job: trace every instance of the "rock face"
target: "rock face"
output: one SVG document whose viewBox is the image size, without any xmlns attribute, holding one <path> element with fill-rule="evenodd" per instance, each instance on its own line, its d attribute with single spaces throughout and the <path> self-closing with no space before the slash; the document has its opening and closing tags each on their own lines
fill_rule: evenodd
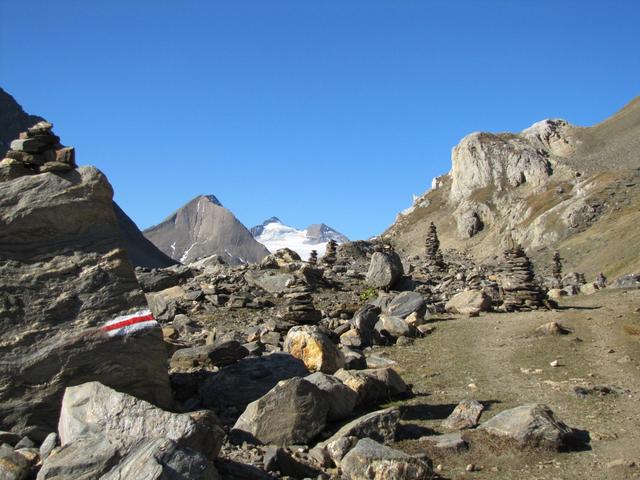
<svg viewBox="0 0 640 480">
<path fill-rule="evenodd" d="M 119 231 L 112 201 L 113 192 L 105 176 L 93 167 L 82 167 L 68 172 L 29 174 L 0 184 L 0 330 L 3 340 L 0 344 L 0 383 L 4 386 L 0 392 L 0 419 L 3 428 L 20 430 L 37 439 L 55 429 L 62 395 L 66 386 L 96 380 L 165 407 L 172 402 L 165 364 L 166 352 L 160 329 L 155 327 L 129 335 L 110 335 L 101 329 L 108 320 L 146 308 L 145 298 L 139 288 Z"/>
<path fill-rule="evenodd" d="M 249 404 L 234 426 L 232 433 L 239 438 L 266 444 L 283 445 L 302 444 L 306 443 L 321 431 L 325 427 L 329 407 L 321 391 L 313 384 L 301 378 L 293 378 L 280 383 L 261 398 Z"/>
<path fill-rule="evenodd" d="M 455 202 L 468 197 L 473 191 L 490 186 L 497 189 L 514 188 L 526 182 L 533 185 L 541 185 L 553 171 L 546 155 L 538 150 L 535 145 L 525 139 L 507 134 L 473 133 L 464 138 L 454 149 L 452 155 L 452 160 L 450 201 Z"/>
<path fill-rule="evenodd" d="M 372 479 L 381 480 L 425 480 L 432 477 L 432 470 L 426 463 L 405 453 L 380 444 L 368 438 L 364 438 L 358 441 L 355 447 L 348 452 L 341 461 L 340 466 L 346 477 L 352 480 L 368 480 Z"/>
<path fill-rule="evenodd" d="M 519 445 L 527 447 L 540 447 L 558 450 L 573 433 L 573 430 L 557 419 L 552 411 L 548 406 L 539 404 L 529 404 L 520 406 L 500 413 L 482 424 L 479 428 L 491 434 L 505 437 L 515 440 Z"/>
<path fill-rule="evenodd" d="M 256 241 L 244 225 L 212 195 L 201 195 L 192 200 L 165 219 L 162 223 L 144 230 L 144 236 L 163 252 L 173 259 L 185 264 L 190 263 L 198 259 L 218 254 L 226 263 L 232 264 L 260 262 L 269 252 L 265 247 Z"/>
</svg>

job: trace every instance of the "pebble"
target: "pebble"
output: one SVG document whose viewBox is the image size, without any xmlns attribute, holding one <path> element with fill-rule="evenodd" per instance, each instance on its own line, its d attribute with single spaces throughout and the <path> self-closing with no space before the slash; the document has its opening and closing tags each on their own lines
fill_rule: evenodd
<svg viewBox="0 0 640 480">
<path fill-rule="evenodd" d="M 558 367 L 560 364 L 558 360 L 552 360 L 554 361 L 550 362 L 550 366 L 553 367 Z"/>
</svg>

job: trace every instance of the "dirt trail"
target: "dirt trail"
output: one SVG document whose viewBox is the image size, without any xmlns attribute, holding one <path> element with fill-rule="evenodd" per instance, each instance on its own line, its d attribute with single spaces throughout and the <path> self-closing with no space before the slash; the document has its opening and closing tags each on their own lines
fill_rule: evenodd
<svg viewBox="0 0 640 480">
<path fill-rule="evenodd" d="M 640 478 L 640 467 L 610 466 L 614 461 L 640 461 L 640 337 L 630 335 L 622 329 L 625 324 L 640 326 L 640 290 L 609 290 L 586 296 L 573 297 L 562 301 L 563 310 L 507 314 L 487 314 L 479 318 L 445 317 L 433 321 L 434 333 L 410 346 L 380 349 L 397 361 L 404 378 L 413 384 L 418 396 L 405 403 L 405 421 L 424 427 L 424 433 L 445 433 L 439 425 L 461 399 L 471 398 L 484 402 L 489 406 L 480 419 L 486 420 L 500 411 L 525 403 L 547 403 L 559 418 L 572 427 L 590 432 L 590 449 L 565 453 L 525 452 L 503 449 L 497 454 L 486 445 L 474 447 L 467 453 L 434 458 L 434 463 L 444 465 L 443 475 L 447 478 L 509 479 Z M 535 328 L 552 320 L 573 330 L 572 334 L 560 336 L 538 336 Z M 574 387 L 607 386 L 614 393 L 579 396 Z M 415 452 L 423 448 L 415 439 L 398 442 L 399 447 Z M 465 466 L 471 462 L 483 467 L 480 472 L 464 473 Z M 560 366 L 553 368 L 549 363 L 558 359 Z"/>
</svg>

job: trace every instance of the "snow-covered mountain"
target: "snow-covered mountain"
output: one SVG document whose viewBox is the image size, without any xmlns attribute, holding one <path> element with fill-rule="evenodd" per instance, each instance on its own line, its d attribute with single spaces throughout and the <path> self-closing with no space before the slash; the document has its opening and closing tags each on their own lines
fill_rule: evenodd
<svg viewBox="0 0 640 480">
<path fill-rule="evenodd" d="M 308 259 L 311 251 L 316 250 L 321 257 L 324 254 L 327 242 L 332 239 L 339 243 L 349 242 L 348 238 L 339 232 L 324 224 L 314 224 L 310 225 L 304 230 L 299 230 L 293 227 L 285 225 L 276 217 L 271 217 L 262 223 L 250 229 L 251 233 L 257 241 L 266 246 L 269 251 L 274 252 L 279 249 L 284 248 L 288 248 L 297 252 L 303 260 Z"/>
</svg>

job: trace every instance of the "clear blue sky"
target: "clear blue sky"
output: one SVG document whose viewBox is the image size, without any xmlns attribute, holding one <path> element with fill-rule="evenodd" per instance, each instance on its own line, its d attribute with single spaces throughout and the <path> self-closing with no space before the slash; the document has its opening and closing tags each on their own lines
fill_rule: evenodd
<svg viewBox="0 0 640 480">
<path fill-rule="evenodd" d="M 411 201 L 411 194 L 426 191 L 433 177 L 450 170 L 450 149 L 468 132 L 520 130 L 545 117 L 562 117 L 581 125 L 594 124 L 615 112 L 640 92 L 640 1 L 563 0 L 442 1 L 412 0 L 170 1 L 0 0 L 0 84 L 30 112 L 49 118 L 64 143 L 76 146 L 79 163 L 96 165 L 107 174 L 116 192 L 116 199 L 142 229 L 156 223 L 195 195 L 213 193 L 249 227 L 274 214 L 295 227 L 323 221 L 353 238 L 365 238 L 382 232 Z"/>
</svg>

